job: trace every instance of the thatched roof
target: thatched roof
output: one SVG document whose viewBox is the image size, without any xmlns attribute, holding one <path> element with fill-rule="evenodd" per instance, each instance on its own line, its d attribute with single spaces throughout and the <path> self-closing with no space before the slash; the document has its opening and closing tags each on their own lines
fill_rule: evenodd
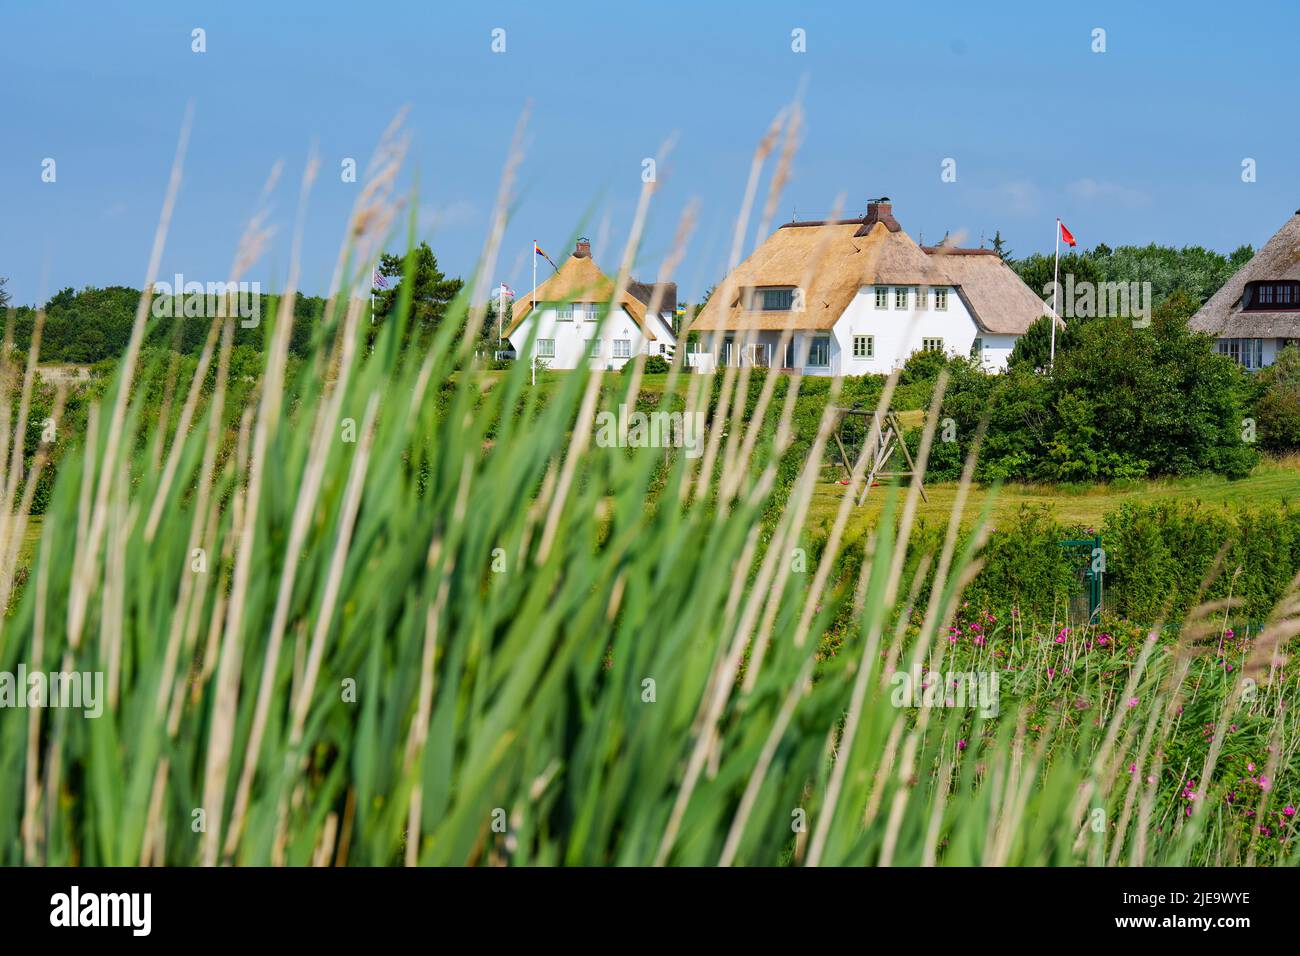
<svg viewBox="0 0 1300 956">
<path fill-rule="evenodd" d="M 1300 210 L 1298 210 L 1249 261 L 1214 294 L 1188 322 L 1193 330 L 1221 337 L 1261 338 L 1300 337 L 1300 311 L 1243 311 L 1243 294 L 1248 283 L 1256 281 L 1300 281 Z"/>
<path fill-rule="evenodd" d="M 610 303 L 614 290 L 614 281 L 603 273 L 581 246 L 547 279 L 536 287 L 535 299 L 540 303 L 585 302 Z M 651 340 L 657 338 L 646 322 L 646 303 L 627 290 L 619 298 L 619 303 L 632 317 L 646 337 Z M 533 308 L 534 295 L 531 291 L 515 305 L 513 320 L 504 333 L 511 336 Z M 675 283 L 672 287 L 675 305 Z"/>
<path fill-rule="evenodd" d="M 644 283 L 631 279 L 628 284 L 628 293 L 639 300 L 648 307 L 652 302 L 657 285 L 662 285 L 661 297 L 659 307 L 659 312 L 672 314 L 676 311 L 677 303 L 677 286 L 676 282 L 656 283 Z"/>
<path fill-rule="evenodd" d="M 925 248 L 926 253 L 943 258 L 943 267 L 981 331 L 992 334 L 1024 334 L 1033 322 L 1052 311 L 993 250 L 947 248 Z"/>
<path fill-rule="evenodd" d="M 688 331 L 801 330 L 828 330 L 834 325 L 862 287 L 872 285 L 953 286 L 966 303 L 979 327 L 985 332 L 1019 334 L 1050 309 L 990 250 L 924 249 L 916 244 L 893 218 L 889 205 L 873 203 L 868 215 L 858 219 L 819 222 L 790 222 L 776 230 L 730 277 L 730 301 L 725 304 L 713 295 L 696 317 Z M 752 288 L 794 286 L 805 290 L 803 312 L 781 312 L 744 309 Z"/>
</svg>

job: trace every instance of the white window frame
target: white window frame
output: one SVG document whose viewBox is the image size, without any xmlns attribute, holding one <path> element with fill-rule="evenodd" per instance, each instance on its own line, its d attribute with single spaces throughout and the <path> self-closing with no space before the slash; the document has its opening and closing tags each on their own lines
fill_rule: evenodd
<svg viewBox="0 0 1300 956">
<path fill-rule="evenodd" d="M 945 351 L 944 346 L 944 341 L 942 337 L 923 337 L 922 342 L 922 351 L 934 351 L 942 353 Z"/>
<path fill-rule="evenodd" d="M 540 338 L 536 340 L 535 349 L 535 356 L 538 358 L 555 358 L 555 339 L 551 338 Z"/>
<path fill-rule="evenodd" d="M 613 339 L 613 352 L 612 357 L 616 359 L 625 359 L 631 357 L 631 339 Z"/>
<path fill-rule="evenodd" d="M 854 359 L 861 360 L 865 360 L 874 358 L 874 335 L 854 334 L 852 341 L 852 354 Z"/>
<path fill-rule="evenodd" d="M 769 312 L 787 312 L 792 311 L 794 302 L 794 289 L 790 287 L 772 287 L 758 289 L 758 311 Z M 775 295 L 786 295 L 785 306 L 768 307 L 768 294 Z"/>
<path fill-rule="evenodd" d="M 894 287 L 894 306 L 895 310 L 906 310 L 908 301 L 908 287 Z"/>
<path fill-rule="evenodd" d="M 602 354 L 602 340 L 598 338 L 594 338 L 590 340 L 589 347 L 589 358 L 596 359 L 600 358 Z"/>
<path fill-rule="evenodd" d="M 949 290 L 945 287 L 936 287 L 934 291 L 935 293 L 935 303 L 934 307 L 936 311 L 946 311 L 948 307 Z"/>
<path fill-rule="evenodd" d="M 1247 370 L 1254 371 L 1263 367 L 1263 348 L 1264 340 L 1260 338 L 1222 338 L 1217 341 L 1217 351 L 1227 356 Z"/>
<path fill-rule="evenodd" d="M 878 310 L 884 310 L 889 308 L 889 297 L 890 289 L 886 286 L 874 286 L 875 298 L 875 308 Z"/>
<path fill-rule="evenodd" d="M 830 346 L 831 338 L 829 334 L 818 334 L 810 337 L 807 365 L 810 368 L 829 368 L 831 360 L 831 350 Z M 820 346 L 824 346 L 825 354 L 825 363 L 820 363 L 813 361 Z"/>
<path fill-rule="evenodd" d="M 574 321 L 574 305 L 572 302 L 558 303 L 556 310 L 556 317 L 557 321 Z"/>
</svg>

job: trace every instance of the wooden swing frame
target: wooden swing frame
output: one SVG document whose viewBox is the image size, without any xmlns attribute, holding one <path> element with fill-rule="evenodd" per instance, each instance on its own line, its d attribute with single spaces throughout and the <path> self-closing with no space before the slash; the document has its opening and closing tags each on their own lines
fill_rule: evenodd
<svg viewBox="0 0 1300 956">
<path fill-rule="evenodd" d="M 841 432 L 844 419 L 849 416 L 871 419 L 872 427 L 868 429 L 868 441 L 873 433 L 879 436 L 871 460 L 865 482 L 857 501 L 858 507 L 863 504 L 872 485 L 879 478 L 913 478 L 916 474 L 916 467 L 905 442 L 902 438 L 903 426 L 895 411 L 880 412 L 839 407 L 831 407 L 837 416 L 833 435 L 840 460 L 851 482 L 855 463 L 850 458 L 843 441 Z M 900 449 L 908 467 L 904 470 L 896 471 L 883 470 L 895 451 Z M 918 482 L 921 496 L 928 503 L 923 479 Z"/>
</svg>

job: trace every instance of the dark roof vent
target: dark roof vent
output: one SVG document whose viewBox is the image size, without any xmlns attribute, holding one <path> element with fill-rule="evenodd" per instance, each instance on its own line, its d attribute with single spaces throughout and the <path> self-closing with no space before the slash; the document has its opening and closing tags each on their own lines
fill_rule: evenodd
<svg viewBox="0 0 1300 956">
<path fill-rule="evenodd" d="M 591 258 L 591 249 L 589 240 L 586 237 L 578 238 L 573 256 L 577 258 Z"/>
</svg>

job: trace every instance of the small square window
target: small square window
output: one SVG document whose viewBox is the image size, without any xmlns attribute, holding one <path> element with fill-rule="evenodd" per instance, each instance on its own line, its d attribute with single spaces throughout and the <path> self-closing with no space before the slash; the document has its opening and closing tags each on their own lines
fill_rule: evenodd
<svg viewBox="0 0 1300 956">
<path fill-rule="evenodd" d="M 555 339 L 538 339 L 536 342 L 536 356 L 540 358 L 553 358 L 555 355 Z"/>
<path fill-rule="evenodd" d="M 619 339 L 613 341 L 613 358 L 628 358 L 631 354 L 631 342 L 627 339 Z"/>
<path fill-rule="evenodd" d="M 562 303 L 557 307 L 557 321 L 572 321 L 574 318 L 574 306 L 572 302 Z"/>
<path fill-rule="evenodd" d="M 602 341 L 598 338 L 590 340 L 589 358 L 598 358 L 601 356 L 602 348 Z"/>
<path fill-rule="evenodd" d="M 933 351 L 942 352 L 944 349 L 943 339 L 939 337 L 927 337 L 922 339 L 922 349 L 925 351 Z"/>
<path fill-rule="evenodd" d="M 888 309 L 888 287 L 880 286 L 875 286 L 875 309 Z"/>
<path fill-rule="evenodd" d="M 874 337 L 866 335 L 855 335 L 853 338 L 853 357 L 857 359 L 868 359 L 874 357 Z"/>
<path fill-rule="evenodd" d="M 896 287 L 894 291 L 895 301 L 894 305 L 895 309 L 907 309 L 908 291 L 907 287 Z"/>
<path fill-rule="evenodd" d="M 595 322 L 600 320 L 603 314 L 602 307 L 597 303 L 584 303 L 585 317 L 587 321 Z"/>
<path fill-rule="evenodd" d="M 935 288 L 935 301 L 934 308 L 940 311 L 947 310 L 948 306 L 948 294 L 949 290 L 946 288 Z"/>
</svg>

